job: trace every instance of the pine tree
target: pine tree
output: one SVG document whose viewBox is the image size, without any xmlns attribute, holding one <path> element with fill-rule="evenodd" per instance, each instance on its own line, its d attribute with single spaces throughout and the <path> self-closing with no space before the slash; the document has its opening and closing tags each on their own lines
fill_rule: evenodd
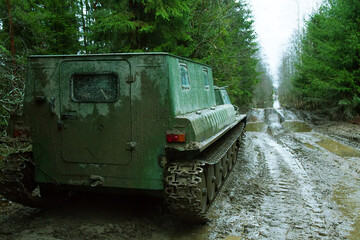
<svg viewBox="0 0 360 240">
<path fill-rule="evenodd" d="M 220 86 L 229 86 L 228 90 L 233 102 L 239 106 L 246 108 L 251 103 L 252 93 L 259 80 L 256 68 L 258 61 L 254 54 L 258 51 L 254 33 L 252 28 L 253 22 L 250 11 L 247 7 L 244 1 L 233 1 L 209 0 L 200 2 L 196 7 L 194 16 L 192 21 L 193 29 L 192 34 L 194 52 L 190 56 L 195 59 L 205 62 L 213 67 L 215 83 Z"/>
<path fill-rule="evenodd" d="M 181 1 L 181 0 L 170 1 L 160 0 L 143 0 L 115 1 L 108 0 L 96 5 L 96 10 L 91 11 L 93 15 L 93 21 L 90 27 L 90 38 L 94 45 L 88 49 L 92 52 L 122 52 L 145 51 L 165 51 L 182 55 L 187 55 L 185 50 L 188 46 L 187 43 L 190 39 L 188 32 L 190 30 L 189 21 L 191 12 L 190 7 L 194 1 L 190 0 Z"/>
<path fill-rule="evenodd" d="M 293 77 L 293 92 L 298 102 L 302 102 L 299 107 L 310 109 L 319 109 L 329 113 L 334 116 L 345 118 L 351 118 L 357 115 L 360 111 L 360 16 L 360 2 L 356 0 L 329 0 L 311 18 L 308 22 L 301 43 L 296 71 Z"/>
</svg>

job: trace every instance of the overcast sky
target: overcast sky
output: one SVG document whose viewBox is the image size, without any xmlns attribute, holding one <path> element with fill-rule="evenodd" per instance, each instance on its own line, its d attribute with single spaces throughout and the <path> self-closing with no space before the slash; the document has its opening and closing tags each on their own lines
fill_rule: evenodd
<svg viewBox="0 0 360 240">
<path fill-rule="evenodd" d="M 255 22 L 255 29 L 264 55 L 264 59 L 269 65 L 274 84 L 276 87 L 277 75 L 277 70 L 279 66 L 282 54 L 290 40 L 292 33 L 297 29 L 298 25 L 302 26 L 304 18 L 312 13 L 314 9 L 317 9 L 322 0 L 246 0 L 249 4 L 252 10 Z"/>
</svg>

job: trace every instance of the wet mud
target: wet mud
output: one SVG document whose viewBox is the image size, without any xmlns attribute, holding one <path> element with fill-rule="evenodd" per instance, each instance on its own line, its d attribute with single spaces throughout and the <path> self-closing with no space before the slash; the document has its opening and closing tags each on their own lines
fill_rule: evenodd
<svg viewBox="0 0 360 240">
<path fill-rule="evenodd" d="M 161 199 L 99 195 L 89 195 L 80 197 L 70 203 L 58 208 L 43 210 L 28 208 L 8 201 L 0 196 L 0 239 L 166 239 L 224 239 L 229 240 L 252 239 L 360 239 L 360 149 L 355 139 L 360 138 L 360 126 L 327 122 L 320 126 L 303 120 L 289 110 L 268 108 L 270 109 L 254 109 L 249 113 L 244 154 L 239 156 L 238 162 L 220 194 L 208 213 L 209 223 L 197 225 L 180 222 L 167 211 Z"/>
</svg>

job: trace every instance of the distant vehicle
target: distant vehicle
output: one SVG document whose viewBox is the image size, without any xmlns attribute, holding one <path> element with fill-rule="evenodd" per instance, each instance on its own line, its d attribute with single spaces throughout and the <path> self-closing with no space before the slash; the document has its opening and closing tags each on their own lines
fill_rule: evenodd
<svg viewBox="0 0 360 240">
<path fill-rule="evenodd" d="M 166 53 L 126 53 L 118 54 L 47 56 L 29 56 L 24 107 L 22 118 L 31 135 L 32 151 L 11 154 L 6 159 L 0 186 L 1 194 L 10 200 L 31 206 L 40 207 L 53 199 L 60 190 L 121 193 L 134 193 L 163 197 L 172 212 L 182 218 L 193 221 L 203 221 L 205 213 L 219 191 L 237 159 L 238 151 L 243 139 L 246 116 L 239 114 L 231 103 L 225 88 L 213 87 L 212 67 Z M 33 192 L 36 188 L 40 189 L 40 195 L 34 196 Z M 12 129 L 15 136 L 21 135 L 17 129 Z"/>
</svg>

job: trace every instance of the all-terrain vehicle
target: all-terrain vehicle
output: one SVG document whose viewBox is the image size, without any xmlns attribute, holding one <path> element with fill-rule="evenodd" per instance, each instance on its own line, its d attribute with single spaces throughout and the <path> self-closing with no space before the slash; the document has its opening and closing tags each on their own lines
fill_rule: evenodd
<svg viewBox="0 0 360 240">
<path fill-rule="evenodd" d="M 0 193 L 8 199 L 24 204 L 37 207 L 43 204 L 55 189 L 62 190 L 104 192 L 133 192 L 163 197 L 170 210 L 182 218 L 193 220 L 201 220 L 236 162 L 246 122 L 246 116 L 238 113 L 230 101 L 225 88 L 214 87 L 211 67 L 191 60 L 165 53 L 119 54 L 46 56 L 30 56 L 28 60 L 25 95 L 22 120 L 29 129 L 33 151 L 11 154 L 6 159 L 1 173 Z M 40 187 L 40 195 L 32 193 Z M 14 135 L 19 135 L 19 130 L 13 129 Z"/>
</svg>

